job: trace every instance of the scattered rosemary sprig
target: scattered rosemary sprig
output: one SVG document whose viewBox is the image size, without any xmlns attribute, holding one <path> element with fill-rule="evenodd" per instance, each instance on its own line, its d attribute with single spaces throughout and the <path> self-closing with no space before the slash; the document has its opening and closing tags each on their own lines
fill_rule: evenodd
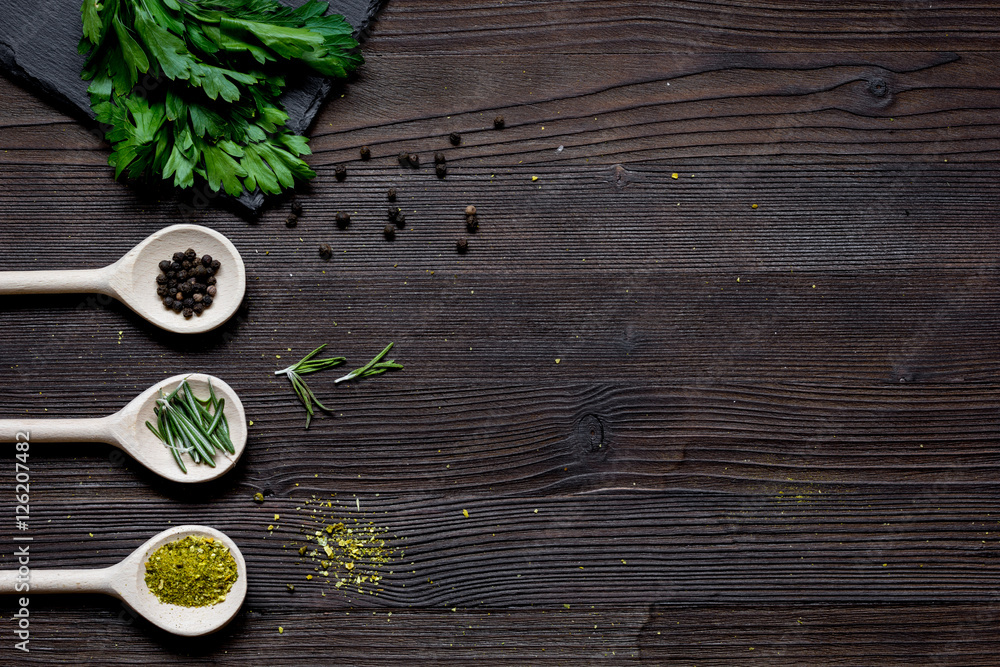
<svg viewBox="0 0 1000 667">
<path fill-rule="evenodd" d="M 216 468 L 214 457 L 217 452 L 236 453 L 232 442 L 228 422 L 224 412 L 226 400 L 217 398 L 213 386 L 209 383 L 210 398 L 199 400 L 185 378 L 174 391 L 165 396 L 161 392 L 153 411 L 157 418 L 157 427 L 153 426 L 149 421 L 144 422 L 147 428 L 171 450 L 175 460 L 183 472 L 188 473 L 181 454 L 188 454 L 194 463 L 203 463 Z"/>
<path fill-rule="evenodd" d="M 301 375 L 315 372 L 336 366 L 347 360 L 343 357 L 333 357 L 322 359 L 313 358 L 328 345 L 324 344 L 314 350 L 297 363 L 279 371 L 275 371 L 275 375 L 286 375 L 289 379 L 295 392 L 307 411 L 306 428 L 309 429 L 314 412 L 313 405 L 326 412 L 331 412 L 319 400 L 308 386 L 302 379 Z M 367 364 L 336 380 L 334 384 L 349 380 L 377 375 L 391 369 L 403 369 L 402 364 L 395 363 L 394 360 L 382 361 L 383 358 L 393 346 L 394 342 L 390 344 Z"/>
<path fill-rule="evenodd" d="M 402 365 L 394 362 L 394 360 L 380 361 L 389 351 L 393 347 L 394 343 L 390 342 L 379 354 L 364 366 L 351 372 L 335 381 L 335 384 L 345 381 L 377 375 L 391 369 L 403 369 Z"/>
<path fill-rule="evenodd" d="M 320 371 L 344 363 L 346 357 L 334 357 L 319 359 L 313 358 L 325 348 L 328 344 L 323 344 L 314 350 L 297 363 L 279 371 L 275 371 L 275 375 L 286 375 L 289 379 L 296 394 L 307 410 L 306 426 L 308 430 L 314 413 L 313 404 L 325 412 L 330 412 L 318 399 L 301 377 L 303 375 Z"/>
</svg>

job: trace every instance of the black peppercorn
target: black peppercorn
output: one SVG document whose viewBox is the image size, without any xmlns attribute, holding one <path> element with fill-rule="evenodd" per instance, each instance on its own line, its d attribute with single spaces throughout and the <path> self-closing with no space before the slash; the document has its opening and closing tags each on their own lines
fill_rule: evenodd
<svg viewBox="0 0 1000 667">
<path fill-rule="evenodd" d="M 338 181 L 345 181 L 347 174 L 347 168 L 343 165 L 336 165 L 334 172 L 335 176 Z"/>
<path fill-rule="evenodd" d="M 189 270 L 192 266 L 191 262 L 187 260 L 184 261 L 180 263 L 183 270 Z"/>
<path fill-rule="evenodd" d="M 195 277 L 202 278 L 207 276 L 207 270 L 205 266 L 201 265 L 195 267 L 193 274 Z"/>
<path fill-rule="evenodd" d="M 291 204 L 291 213 L 297 216 L 301 216 L 303 211 L 302 203 L 298 201 L 293 201 Z"/>
<path fill-rule="evenodd" d="M 182 268 L 182 267 L 180 263 L 181 262 L 175 261 L 170 264 L 171 271 L 176 272 L 174 273 L 179 272 Z"/>
<path fill-rule="evenodd" d="M 183 305 L 181 300 L 177 300 L 175 299 L 171 307 L 173 311 L 179 313 L 183 310 Z"/>
<path fill-rule="evenodd" d="M 437 164 L 435 170 L 436 174 L 439 179 L 444 179 L 447 174 L 447 167 L 443 164 Z"/>
<path fill-rule="evenodd" d="M 391 224 L 387 224 L 384 228 L 383 232 L 386 239 L 391 240 L 395 237 L 395 227 Z"/>
<path fill-rule="evenodd" d="M 457 133 L 452 132 L 449 136 L 449 140 L 452 145 L 457 146 L 461 144 L 461 136 Z"/>
<path fill-rule="evenodd" d="M 388 218 L 390 222 L 395 222 L 401 213 L 401 209 L 397 207 L 388 207 Z"/>
<path fill-rule="evenodd" d="M 287 228 L 293 228 L 297 226 L 298 216 L 294 214 L 290 214 L 286 219 L 285 224 Z"/>
<path fill-rule="evenodd" d="M 168 280 L 167 276 L 164 274 L 159 274 L 156 278 L 156 283 L 160 285 L 164 285 L 167 284 Z"/>
<path fill-rule="evenodd" d="M 196 259 L 197 255 L 195 251 L 191 247 L 185 251 L 184 255 L 186 259 L 190 261 Z"/>
<path fill-rule="evenodd" d="M 185 270 L 181 270 L 181 271 L 177 273 L 177 279 L 180 281 L 186 281 L 188 277 L 188 272 Z"/>
<path fill-rule="evenodd" d="M 188 307 L 184 308 L 182 313 L 185 318 L 191 318 L 193 315 L 193 308 L 191 307 Z"/>
<path fill-rule="evenodd" d="M 405 215 L 399 214 L 395 221 L 396 226 L 400 229 L 404 229 L 406 220 Z"/>
<path fill-rule="evenodd" d="M 460 253 L 465 253 L 468 249 L 468 240 L 465 238 L 461 238 L 456 241 L 456 250 Z"/>
<path fill-rule="evenodd" d="M 360 156 L 363 161 L 368 161 L 371 157 L 371 150 L 369 146 L 365 145 L 360 148 Z"/>
<path fill-rule="evenodd" d="M 419 167 L 420 161 L 419 155 L 415 153 L 411 153 L 408 157 L 410 164 L 415 167 Z"/>
<path fill-rule="evenodd" d="M 172 308 L 173 304 L 174 304 L 174 300 L 172 296 L 167 296 L 163 298 L 163 303 L 166 308 Z"/>
<path fill-rule="evenodd" d="M 214 300 L 212 296 L 206 295 L 205 295 L 202 300 L 203 305 L 207 308 L 207 307 L 211 306 Z"/>
<path fill-rule="evenodd" d="M 187 295 L 193 293 L 193 285 L 186 282 L 180 285 L 179 291 L 183 294 Z"/>
<path fill-rule="evenodd" d="M 406 166 L 409 162 L 409 155 L 405 153 L 400 153 L 398 156 L 398 161 L 401 166 Z"/>
<path fill-rule="evenodd" d="M 497 115 L 494 119 L 493 123 L 495 129 L 500 130 L 504 129 L 505 125 L 505 118 L 501 115 Z"/>
<path fill-rule="evenodd" d="M 479 223 L 477 215 L 473 214 L 474 215 L 466 215 L 466 226 L 467 230 L 471 233 L 475 232 L 478 228 Z"/>
<path fill-rule="evenodd" d="M 205 293 L 207 289 L 207 285 L 200 283 L 196 283 L 192 286 L 195 293 Z"/>
<path fill-rule="evenodd" d="M 161 286 L 157 288 L 157 295 L 161 297 L 167 297 L 167 296 L 170 292 L 169 293 L 169 288 L 166 286 Z"/>
<path fill-rule="evenodd" d="M 179 263 L 185 260 L 185 256 L 183 252 L 175 252 L 172 256 L 172 261 L 175 263 Z"/>
<path fill-rule="evenodd" d="M 217 287 L 214 285 L 208 285 L 205 290 L 207 295 L 210 296 L 214 297 L 217 293 Z"/>
<path fill-rule="evenodd" d="M 211 266 L 213 259 L 211 256 L 206 254 L 201 259 L 201 263 L 203 267 L 207 268 Z"/>
<path fill-rule="evenodd" d="M 193 301 L 196 303 L 198 303 L 202 301 L 204 297 L 204 295 L 199 293 L 195 293 L 192 297 Z"/>
<path fill-rule="evenodd" d="M 170 270 L 171 260 L 164 260 L 159 263 L 158 267 L 161 272 L 165 273 Z"/>
<path fill-rule="evenodd" d="M 395 188 L 390 188 L 388 191 L 387 195 L 388 201 L 392 202 L 396 202 L 397 192 Z"/>
<path fill-rule="evenodd" d="M 188 308 L 192 307 L 194 303 L 193 298 L 189 297 L 188 297 L 184 299 L 183 298 L 182 304 L 184 308 Z"/>
<path fill-rule="evenodd" d="M 319 253 L 322 259 L 330 259 L 332 256 L 332 247 L 328 244 L 324 243 L 319 246 Z"/>
<path fill-rule="evenodd" d="M 211 264 L 211 267 L 215 273 L 219 272 L 221 266 L 221 262 L 218 260 L 213 260 Z"/>
<path fill-rule="evenodd" d="M 206 280 L 206 284 L 210 286 L 214 286 L 217 282 L 217 278 L 215 276 L 211 276 Z"/>
<path fill-rule="evenodd" d="M 344 229 L 350 224 L 351 218 L 349 214 L 345 212 L 338 212 L 335 217 L 336 223 L 339 229 Z"/>
<path fill-rule="evenodd" d="M 434 156 L 434 160 L 435 164 L 445 164 L 446 160 L 445 155 L 440 152 L 436 152 Z"/>
<path fill-rule="evenodd" d="M 199 315 L 203 313 L 205 309 L 205 305 L 202 303 L 195 303 L 195 304 L 192 309 L 195 314 Z"/>
</svg>

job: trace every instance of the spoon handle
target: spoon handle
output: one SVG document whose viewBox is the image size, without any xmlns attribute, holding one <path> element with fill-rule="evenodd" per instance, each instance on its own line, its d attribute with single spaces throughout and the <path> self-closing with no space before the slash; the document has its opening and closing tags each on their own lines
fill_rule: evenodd
<svg viewBox="0 0 1000 667">
<path fill-rule="evenodd" d="M 114 295 L 110 285 L 111 267 L 105 267 L 100 269 L 84 270 L 11 271 L 0 272 L 0 294 L 48 294 L 71 293 L 98 293 Z"/>
<path fill-rule="evenodd" d="M 111 444 L 117 444 L 112 428 L 116 421 L 110 417 L 100 418 L 58 419 L 0 419 L 0 442 L 101 442 Z"/>
<path fill-rule="evenodd" d="M 15 570 L 0 571 L 0 594 L 20 594 L 24 595 L 54 593 L 98 593 L 117 595 L 112 585 L 115 567 L 96 569 L 73 569 L 43 570 L 31 569 L 28 575 Z"/>
</svg>

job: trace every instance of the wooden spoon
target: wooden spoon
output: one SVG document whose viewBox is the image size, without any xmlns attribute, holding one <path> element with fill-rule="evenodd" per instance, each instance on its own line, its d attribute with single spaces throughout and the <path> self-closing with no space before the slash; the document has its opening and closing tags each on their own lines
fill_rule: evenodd
<svg viewBox="0 0 1000 667">
<path fill-rule="evenodd" d="M 171 633 L 184 636 L 198 636 L 215 632 L 229 623 L 239 610 L 245 598 L 247 589 L 247 575 L 245 561 L 238 547 L 227 535 L 210 527 L 195 525 L 185 525 L 166 530 L 153 537 L 116 565 L 100 569 L 86 569 L 30 570 L 27 591 L 22 587 L 26 579 L 15 570 L 0 571 L 0 593 L 29 595 L 56 593 L 101 593 L 120 599 L 140 615 L 157 626 Z M 149 556 L 164 544 L 190 535 L 214 538 L 228 547 L 237 564 L 238 578 L 223 601 L 215 605 L 203 607 L 186 607 L 160 602 L 145 584 L 145 563 Z"/>
<path fill-rule="evenodd" d="M 245 268 L 239 252 L 225 236 L 209 228 L 180 223 L 163 229 L 145 239 L 114 264 L 99 269 L 81 270 L 21 271 L 0 272 L 0 294 L 100 293 L 118 299 L 146 320 L 166 330 L 178 333 L 203 333 L 222 325 L 237 311 L 244 297 L 246 286 Z M 183 252 L 192 247 L 202 256 L 208 254 L 222 263 L 217 278 L 218 292 L 211 307 L 189 319 L 164 307 L 161 299 L 156 293 L 156 276 L 160 273 L 158 265 L 161 260 L 168 259 L 176 252 Z"/>
<path fill-rule="evenodd" d="M 0 442 L 104 442 L 122 449 L 150 470 L 174 482 L 205 482 L 219 477 L 232 468 L 245 449 L 247 437 L 247 422 L 243 406 L 234 390 L 222 380 L 203 374 L 175 375 L 148 389 L 115 414 L 106 417 L 73 419 L 0 419 Z M 220 399 L 225 399 L 224 413 L 228 422 L 235 454 L 221 453 L 216 455 L 214 468 L 204 463 L 195 464 L 189 459 L 185 461 L 187 472 L 181 471 L 170 450 L 144 425 L 147 420 L 155 425 L 156 421 L 153 408 L 160 393 L 168 394 L 186 378 L 198 397 L 205 398 L 209 395 L 209 381 Z"/>
</svg>

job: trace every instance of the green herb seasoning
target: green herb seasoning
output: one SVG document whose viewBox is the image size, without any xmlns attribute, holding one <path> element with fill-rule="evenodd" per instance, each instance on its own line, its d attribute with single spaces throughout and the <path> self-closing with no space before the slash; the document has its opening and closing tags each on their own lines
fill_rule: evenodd
<svg viewBox="0 0 1000 667">
<path fill-rule="evenodd" d="M 237 564 L 228 547 L 210 537 L 189 536 L 163 545 L 152 554 L 146 562 L 145 582 L 150 591 L 163 603 L 189 607 L 201 607 L 222 603 L 238 578 Z"/>
<path fill-rule="evenodd" d="M 153 410 L 158 422 L 155 427 L 147 420 L 146 427 L 170 449 L 175 460 L 183 472 L 188 472 L 180 454 L 188 454 L 195 463 L 204 463 L 214 468 L 216 464 L 213 457 L 219 452 L 236 453 L 231 437 L 228 422 L 224 413 L 226 399 L 218 399 L 210 382 L 209 384 L 210 397 L 203 399 L 197 398 L 186 379 L 172 392 L 166 396 L 160 395 Z"/>
</svg>

